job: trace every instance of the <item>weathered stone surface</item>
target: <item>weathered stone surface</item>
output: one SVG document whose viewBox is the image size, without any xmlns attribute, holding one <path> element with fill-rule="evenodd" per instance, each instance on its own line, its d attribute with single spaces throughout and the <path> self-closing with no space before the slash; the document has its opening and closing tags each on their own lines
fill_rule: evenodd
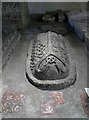
<svg viewBox="0 0 89 120">
<path fill-rule="evenodd" d="M 10 19 L 10 20 L 14 21 L 18 29 L 26 28 L 28 26 L 29 22 L 29 16 L 27 4 L 26 2 L 20 2 L 22 3 L 18 2 L 3 2 L 2 5 L 2 18 Z"/>
<path fill-rule="evenodd" d="M 61 10 L 52 11 L 48 11 L 43 15 L 42 20 L 45 21 L 51 21 L 64 22 L 65 20 L 65 15 L 66 11 L 64 11 L 60 9 Z"/>
<path fill-rule="evenodd" d="M 8 91 L 4 93 L 2 97 L 2 112 L 6 114 L 6 113 L 10 113 L 17 112 L 21 109 L 25 101 L 25 93 L 23 92 L 18 91 L 17 93 L 17 91 L 13 91 L 13 92 Z"/>
<path fill-rule="evenodd" d="M 67 52 L 66 47 L 63 40 L 64 39 L 61 35 L 57 35 L 56 33 L 48 31 L 47 33 L 38 34 L 37 37 L 37 39 L 33 41 L 31 41 L 26 60 L 26 74 L 28 79 L 35 85 L 39 87 L 41 86 L 42 87 L 58 86 L 59 89 L 70 85 L 74 83 L 75 82 L 76 74 L 75 67 L 70 58 L 70 57 Z"/>
<path fill-rule="evenodd" d="M 2 68 L 4 68 L 11 55 L 11 54 L 14 50 L 16 46 L 19 41 L 21 36 L 19 32 L 17 30 L 16 25 L 12 22 L 6 19 L 3 19 L 2 24 Z"/>
<path fill-rule="evenodd" d="M 48 32 L 49 31 L 54 32 L 58 34 L 60 34 L 64 36 L 68 34 L 69 32 L 69 30 L 67 30 L 66 25 L 64 23 L 60 23 L 56 25 L 54 24 L 45 24 L 40 26 L 40 30 L 44 32 Z"/>
<path fill-rule="evenodd" d="M 2 51 L 4 52 L 6 49 L 8 45 L 11 41 L 17 31 L 15 24 L 13 22 L 3 19 L 2 24 Z"/>
<path fill-rule="evenodd" d="M 40 29 L 45 32 L 50 31 L 51 31 L 52 27 L 51 25 L 42 25 L 41 24 Z"/>
<path fill-rule="evenodd" d="M 55 18 L 53 15 L 49 14 L 45 14 L 44 16 L 43 14 L 42 20 L 46 22 L 49 21 L 47 22 L 52 22 L 56 19 Z"/>
<path fill-rule="evenodd" d="M 2 4 L 2 68 L 4 68 L 7 63 L 7 62 L 9 59 L 16 46 L 19 41 L 21 36 L 17 29 L 17 24 L 16 20 L 20 19 L 21 17 L 19 10 L 19 3 L 7 2 L 3 3 Z"/>
<path fill-rule="evenodd" d="M 58 10 L 58 14 L 57 12 L 58 16 L 58 22 L 64 22 L 65 18 L 64 14 L 65 12 L 61 10 Z"/>
</svg>

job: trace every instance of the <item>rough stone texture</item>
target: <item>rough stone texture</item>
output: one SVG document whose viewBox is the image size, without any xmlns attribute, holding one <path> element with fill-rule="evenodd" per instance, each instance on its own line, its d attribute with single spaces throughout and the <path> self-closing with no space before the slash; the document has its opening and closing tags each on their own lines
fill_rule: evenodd
<svg viewBox="0 0 89 120">
<path fill-rule="evenodd" d="M 43 90 L 39 89 L 33 85 L 29 83 L 25 76 L 25 63 L 27 51 L 30 43 L 30 40 L 35 38 L 36 34 L 39 33 L 39 29 L 38 28 L 38 33 L 35 27 L 33 31 L 33 29 L 30 28 L 22 32 L 22 38 L 19 43 L 12 56 L 5 68 L 3 74 L 3 91 L 8 91 L 6 90 L 13 91 L 11 90 L 25 92 L 26 96 L 26 101 L 22 110 L 14 113 L 4 114 L 3 113 L 3 118 L 45 118 L 70 118 L 78 118 L 82 119 L 87 118 L 87 116 L 83 111 L 80 97 L 80 93 L 85 90 L 84 89 L 86 86 L 87 88 L 87 58 L 86 47 L 82 42 L 76 35 L 75 33 L 69 33 L 69 34 L 65 36 L 65 42 L 67 49 L 68 53 L 69 53 L 73 60 L 76 64 L 77 75 L 77 79 L 74 85 L 71 86 L 66 89 L 58 90 L 58 92 L 63 92 L 64 98 L 64 104 L 60 104 L 55 107 L 55 113 L 48 115 L 43 114 L 39 112 L 40 108 L 42 102 L 43 103 L 50 99 L 48 97 L 50 93 L 56 91 L 54 90 Z"/>
<path fill-rule="evenodd" d="M 2 47 L 3 53 L 6 49 L 7 47 L 7 43 L 8 45 L 11 41 L 11 39 L 17 31 L 15 24 L 7 20 L 4 20 L 3 18 L 2 25 L 2 41 L 3 39 L 2 44 L 3 45 Z"/>
<path fill-rule="evenodd" d="M 58 16 L 58 22 L 64 22 L 65 20 L 64 12 L 65 14 L 65 12 L 61 10 L 59 10 L 57 14 Z"/>
<path fill-rule="evenodd" d="M 4 68 L 7 63 L 8 59 L 10 58 L 11 54 L 14 50 L 20 38 L 20 34 L 17 29 L 17 24 L 15 20 L 20 18 L 19 5 L 20 4 L 11 2 L 10 3 L 6 2 L 4 3 L 2 3 L 2 68 Z"/>
<path fill-rule="evenodd" d="M 60 27 L 55 25 L 56 26 L 49 25 L 51 24 L 47 25 L 42 25 L 40 26 L 40 30 L 44 31 L 42 32 L 46 32 L 50 31 L 55 32 L 55 33 L 60 34 L 64 36 L 68 34 L 69 32 L 67 29 L 65 24 L 60 23 Z"/>
<path fill-rule="evenodd" d="M 40 28 L 42 31 L 46 32 L 51 30 L 52 28 L 52 26 L 50 25 L 41 25 Z"/>
<path fill-rule="evenodd" d="M 8 91 L 4 93 L 2 99 L 2 112 L 6 113 L 10 113 L 17 112 L 21 109 L 25 101 L 25 94 L 22 92 L 18 91 L 14 91 L 12 92 Z"/>
<path fill-rule="evenodd" d="M 19 7 L 19 6 L 18 2 L 4 2 L 6 3 L 2 3 L 2 9 L 3 17 L 6 17 L 7 15 L 7 18 L 20 18 Z"/>
<path fill-rule="evenodd" d="M 18 29 L 26 28 L 27 27 L 29 22 L 29 18 L 27 4 L 26 2 L 21 2 L 23 3 L 19 2 L 4 2 L 6 3 L 2 3 L 2 18 L 6 18 L 14 21 Z"/>
<path fill-rule="evenodd" d="M 64 22 L 65 20 L 65 15 L 66 11 L 61 10 L 57 10 L 55 11 L 48 11 L 43 15 L 42 20 L 45 21 L 51 21 Z"/>
<path fill-rule="evenodd" d="M 64 43 L 64 39 L 61 35 L 57 35 L 56 33 L 48 31 L 47 33 L 38 34 L 37 37 L 37 39 L 33 41 L 31 41 L 27 57 L 26 62 L 26 74 L 28 79 L 34 84 L 39 87 L 53 87 L 55 86 L 61 89 L 62 88 L 66 87 L 74 83 L 76 78 L 76 73 L 75 66 L 72 61 L 69 55 L 68 55 L 66 47 Z"/>
<path fill-rule="evenodd" d="M 55 18 L 53 15 L 49 14 L 45 14 L 44 16 L 43 14 L 42 20 L 46 22 L 52 22 L 56 19 Z"/>
<path fill-rule="evenodd" d="M 87 31 L 84 36 L 84 40 L 87 47 L 88 52 L 89 50 L 89 33 L 88 32 L 89 30 L 87 28 Z"/>
<path fill-rule="evenodd" d="M 18 26 L 21 30 L 23 28 L 27 28 L 29 24 L 29 13 L 27 5 L 27 2 L 20 2 L 19 5 L 19 9 L 20 13 L 19 11 L 21 18 L 22 19 L 18 22 Z"/>
<path fill-rule="evenodd" d="M 2 24 L 2 60 L 3 58 L 2 62 L 2 66 L 4 69 L 5 65 L 10 57 L 12 52 L 13 52 L 20 38 L 20 35 L 18 31 L 17 30 L 16 26 L 13 22 L 6 20 L 3 19 Z"/>
<path fill-rule="evenodd" d="M 89 116 L 89 98 L 85 92 L 82 92 L 80 95 L 81 100 L 84 112 L 87 116 L 88 118 Z"/>
</svg>

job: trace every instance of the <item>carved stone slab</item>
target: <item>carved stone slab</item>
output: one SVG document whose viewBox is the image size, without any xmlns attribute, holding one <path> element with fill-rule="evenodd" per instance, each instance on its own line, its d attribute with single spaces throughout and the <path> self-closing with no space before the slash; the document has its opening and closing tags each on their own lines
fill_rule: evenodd
<svg viewBox="0 0 89 120">
<path fill-rule="evenodd" d="M 38 34 L 36 39 L 31 41 L 27 56 L 26 61 L 26 75 L 29 81 L 35 85 L 35 86 L 42 87 L 53 87 L 53 89 L 57 88 L 59 89 L 70 86 L 70 85 L 74 83 L 76 78 L 76 71 L 75 66 L 72 61 L 69 55 L 68 55 L 66 47 L 62 35 L 57 35 L 56 33 L 52 32 L 48 31 L 50 32 Z"/>
</svg>

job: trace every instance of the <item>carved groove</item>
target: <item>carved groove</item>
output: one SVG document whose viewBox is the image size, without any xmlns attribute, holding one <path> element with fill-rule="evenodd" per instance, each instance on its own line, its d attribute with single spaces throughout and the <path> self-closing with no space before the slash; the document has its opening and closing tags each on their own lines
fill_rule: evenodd
<svg viewBox="0 0 89 120">
<path fill-rule="evenodd" d="M 28 56 L 26 60 L 26 72 L 28 76 L 28 77 L 34 84 L 39 86 L 42 85 L 47 86 L 47 85 L 51 86 L 54 85 L 64 86 L 72 84 L 75 80 L 76 73 L 75 68 L 75 67 L 72 62 L 69 58 L 69 55 L 67 53 L 66 47 L 64 43 L 64 38 L 60 35 L 55 34 L 57 33 L 52 32 L 48 31 L 50 32 L 39 34 L 37 35 L 37 39 L 31 42 L 30 48 L 32 45 L 32 49 L 31 47 L 28 52 Z M 28 63 L 29 61 L 29 65 Z"/>
</svg>

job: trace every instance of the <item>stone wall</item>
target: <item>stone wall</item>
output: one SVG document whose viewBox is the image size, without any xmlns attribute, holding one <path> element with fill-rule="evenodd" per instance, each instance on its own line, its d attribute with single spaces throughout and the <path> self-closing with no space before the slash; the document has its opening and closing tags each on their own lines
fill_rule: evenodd
<svg viewBox="0 0 89 120">
<path fill-rule="evenodd" d="M 29 14 L 43 14 L 47 11 L 53 11 L 60 10 L 60 9 L 69 11 L 72 10 L 80 10 L 87 9 L 87 2 L 73 2 L 75 1 L 71 2 L 64 2 L 60 1 L 62 2 L 58 2 L 52 1 L 54 2 L 50 2 L 46 1 L 48 2 L 44 1 L 46 2 L 28 2 Z"/>
<path fill-rule="evenodd" d="M 5 2 L 7 3 L 2 3 L 2 68 L 4 68 L 7 62 L 10 57 L 13 50 L 14 50 L 15 44 L 19 39 L 20 38 L 20 34 L 18 33 L 16 25 L 14 21 L 12 20 L 20 17 L 19 11 L 18 13 L 18 4 L 16 3 L 11 3 Z"/>
<path fill-rule="evenodd" d="M 20 2 L 4 2 L 6 3 L 2 3 L 2 14 L 3 12 L 2 18 L 4 18 L 5 20 L 5 18 L 15 22 L 17 28 L 19 29 L 24 28 L 28 26 L 29 20 L 28 10 L 27 3 L 23 2 L 22 3 Z"/>
<path fill-rule="evenodd" d="M 3 2 L 2 5 L 2 55 L 3 67 L 5 66 L 7 62 L 10 57 L 12 52 L 13 52 L 19 41 L 21 35 L 20 34 L 18 31 L 18 29 L 22 29 L 28 27 L 29 19 L 27 4 L 24 1 L 23 3 L 17 2 Z"/>
</svg>

